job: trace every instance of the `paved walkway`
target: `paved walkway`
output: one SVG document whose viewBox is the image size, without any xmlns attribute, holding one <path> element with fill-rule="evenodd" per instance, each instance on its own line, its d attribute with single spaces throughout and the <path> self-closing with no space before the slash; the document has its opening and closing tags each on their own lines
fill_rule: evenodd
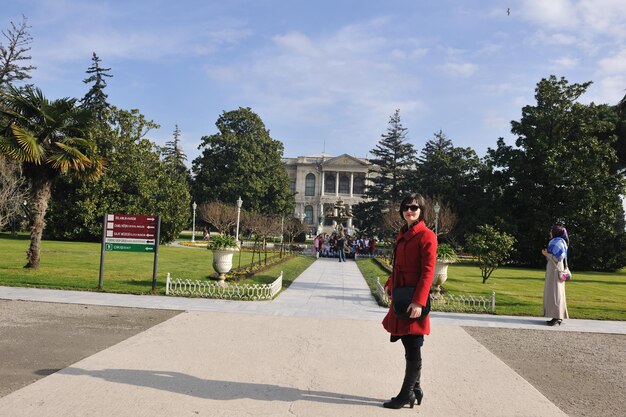
<svg viewBox="0 0 626 417">
<path fill-rule="evenodd" d="M 403 370 L 402 346 L 390 343 L 379 322 L 386 312 L 375 304 L 354 262 L 341 263 L 328 259 L 319 259 L 275 300 L 270 302 L 241 302 L 0 287 L 0 299 L 10 299 L 182 310 L 186 312 L 0 399 L 0 415 L 15 416 L 284 416 L 368 416 L 397 415 L 398 411 L 382 409 L 380 403 L 398 390 Z M 418 414 L 425 416 L 566 416 L 531 385 L 464 331 L 461 326 L 487 326 L 548 329 L 539 318 L 434 313 L 432 319 L 433 332 L 425 342 L 423 384 L 427 393 Z M 626 323 L 568 320 L 566 324 L 550 331 L 584 331 L 626 333 Z"/>
</svg>

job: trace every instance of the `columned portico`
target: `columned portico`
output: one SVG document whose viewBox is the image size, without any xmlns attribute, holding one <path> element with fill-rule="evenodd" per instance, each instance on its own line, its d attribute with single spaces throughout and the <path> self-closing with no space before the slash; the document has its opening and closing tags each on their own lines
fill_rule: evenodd
<svg viewBox="0 0 626 417">
<path fill-rule="evenodd" d="M 352 171 L 350 174 L 350 188 L 349 186 L 350 191 L 350 195 L 351 199 L 353 196 L 353 192 L 354 178 L 354 174 Z"/>
<path fill-rule="evenodd" d="M 306 213 L 305 223 L 309 226 L 311 233 L 330 233 L 333 227 L 324 221 L 324 210 L 334 206 L 338 200 L 342 200 L 348 209 L 364 200 L 365 184 L 370 173 L 378 170 L 366 158 L 358 158 L 345 154 L 335 157 L 325 154 L 283 159 L 288 175 L 291 189 L 295 196 L 296 208 L 293 216 L 297 217 L 302 213 Z M 352 230 L 352 225 L 343 224 Z"/>
</svg>

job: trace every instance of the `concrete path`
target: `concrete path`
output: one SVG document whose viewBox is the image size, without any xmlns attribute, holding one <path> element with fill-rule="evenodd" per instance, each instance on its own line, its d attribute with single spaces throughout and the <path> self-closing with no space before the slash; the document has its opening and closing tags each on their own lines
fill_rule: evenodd
<svg viewBox="0 0 626 417">
<path fill-rule="evenodd" d="M 403 369 L 402 344 L 391 344 L 379 322 L 386 312 L 375 304 L 354 262 L 341 263 L 328 259 L 319 259 L 275 300 L 270 302 L 237 302 L 166 297 L 136 296 L 0 287 L 0 298 L 42 301 L 152 308 L 182 309 L 186 312 L 0 399 L 0 416 L 295 416 L 371 416 L 398 415 L 399 411 L 382 409 L 381 403 L 399 390 Z M 424 346 L 423 384 L 426 394 L 418 413 L 424 416 L 566 416 L 531 385 L 464 331 L 459 325 L 540 328 L 541 319 L 433 313 L 432 332 Z M 572 327 L 586 328 L 583 321 L 568 320 L 565 326 L 552 330 L 563 331 Z M 626 334 L 625 324 L 614 323 L 604 329 Z"/>
</svg>

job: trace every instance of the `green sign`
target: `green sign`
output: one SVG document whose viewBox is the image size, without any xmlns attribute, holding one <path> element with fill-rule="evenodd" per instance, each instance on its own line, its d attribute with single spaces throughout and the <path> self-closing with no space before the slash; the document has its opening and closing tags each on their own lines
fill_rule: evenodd
<svg viewBox="0 0 626 417">
<path fill-rule="evenodd" d="M 119 251 L 134 252 L 138 252 L 153 253 L 155 250 L 155 245 L 151 244 L 140 244 L 118 243 L 105 243 L 105 251 Z"/>
</svg>

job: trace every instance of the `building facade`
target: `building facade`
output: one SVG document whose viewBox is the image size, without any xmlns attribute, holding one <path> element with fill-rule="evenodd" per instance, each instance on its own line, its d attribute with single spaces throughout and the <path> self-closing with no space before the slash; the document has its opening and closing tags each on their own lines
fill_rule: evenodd
<svg viewBox="0 0 626 417">
<path fill-rule="evenodd" d="M 335 157 L 323 153 L 318 155 L 283 159 L 288 175 L 291 192 L 294 193 L 296 206 L 294 216 L 303 220 L 309 227 L 310 233 L 331 233 L 336 224 L 330 218 L 336 211 L 335 207 L 338 201 L 342 201 L 348 213 L 352 206 L 365 200 L 365 188 L 373 165 L 366 158 L 358 158 L 345 154 Z M 352 225 L 348 219 L 343 225 L 348 228 L 349 233 Z"/>
</svg>

